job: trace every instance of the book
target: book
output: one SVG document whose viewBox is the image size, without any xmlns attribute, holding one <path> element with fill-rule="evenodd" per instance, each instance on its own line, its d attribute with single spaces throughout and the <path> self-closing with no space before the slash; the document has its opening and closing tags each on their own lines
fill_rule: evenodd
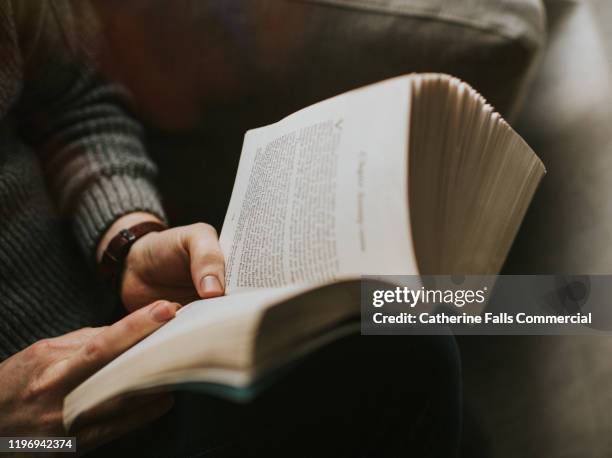
<svg viewBox="0 0 612 458">
<path fill-rule="evenodd" d="M 304 108 L 274 124 L 246 132 L 234 187 L 219 241 L 226 258 L 226 296 L 189 303 L 170 322 L 134 346 L 75 388 L 64 401 L 64 422 L 68 428 L 81 413 L 113 397 L 148 390 L 184 386 L 245 401 L 304 355 L 346 334 L 359 330 L 360 280 L 364 275 L 498 274 L 545 169 L 535 153 L 474 89 L 456 78 L 441 74 L 411 74 L 357 89 Z"/>
</svg>

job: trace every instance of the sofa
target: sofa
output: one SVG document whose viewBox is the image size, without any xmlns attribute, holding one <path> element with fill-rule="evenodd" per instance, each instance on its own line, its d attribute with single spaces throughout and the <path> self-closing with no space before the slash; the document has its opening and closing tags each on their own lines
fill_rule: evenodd
<svg viewBox="0 0 612 458">
<path fill-rule="evenodd" d="M 534 199 L 504 267 L 504 273 L 610 274 L 612 270 L 612 252 L 609 248 L 612 230 L 609 196 L 611 192 L 612 127 L 612 34 L 609 25 L 612 18 L 612 3 L 604 0 L 550 0 L 545 3 L 548 22 L 548 38 L 522 109 L 514 125 L 542 159 L 547 168 L 547 173 Z M 612 367 L 610 359 L 612 340 L 607 336 L 524 336 L 461 339 L 466 397 L 466 423 L 476 447 L 471 447 L 467 457 L 534 457 L 602 458 L 612 456 Z"/>
</svg>

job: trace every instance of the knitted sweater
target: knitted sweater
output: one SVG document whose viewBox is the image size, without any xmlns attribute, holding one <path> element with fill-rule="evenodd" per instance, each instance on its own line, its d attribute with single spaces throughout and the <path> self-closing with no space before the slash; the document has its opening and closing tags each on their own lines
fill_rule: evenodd
<svg viewBox="0 0 612 458">
<path fill-rule="evenodd" d="M 120 88 L 101 82 L 93 70 L 94 54 L 95 19 L 83 0 L 52 0 L 46 1 L 0 0 L 0 361 L 39 339 L 59 335 L 81 327 L 103 324 L 111 319 L 115 301 L 109 291 L 97 282 L 92 268 L 96 246 L 105 230 L 121 215 L 138 210 L 151 212 L 163 218 L 162 209 L 151 181 L 156 169 L 146 156 L 141 142 L 142 128 L 126 114 Z"/>
</svg>

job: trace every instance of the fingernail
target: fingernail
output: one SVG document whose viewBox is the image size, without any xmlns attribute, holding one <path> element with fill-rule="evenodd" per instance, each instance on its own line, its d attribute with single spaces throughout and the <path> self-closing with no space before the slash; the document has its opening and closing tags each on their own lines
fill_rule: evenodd
<svg viewBox="0 0 612 458">
<path fill-rule="evenodd" d="M 180 305 L 175 303 L 171 303 L 167 301 L 158 301 L 158 303 L 152 308 L 151 313 L 155 321 L 163 323 L 168 321 L 174 317 Z"/>
<path fill-rule="evenodd" d="M 201 279 L 201 288 L 203 292 L 206 297 L 217 296 L 223 294 L 223 288 L 220 282 L 216 276 L 212 275 L 208 275 Z"/>
</svg>

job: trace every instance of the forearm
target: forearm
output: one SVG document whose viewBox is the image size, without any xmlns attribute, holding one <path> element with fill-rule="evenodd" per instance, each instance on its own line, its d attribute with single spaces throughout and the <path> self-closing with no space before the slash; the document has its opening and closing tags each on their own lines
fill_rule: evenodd
<svg viewBox="0 0 612 458">
<path fill-rule="evenodd" d="M 115 84 L 110 84 L 99 77 L 95 61 L 96 47 L 95 21 L 87 2 L 50 2 L 44 6 L 27 8 L 24 1 L 20 21 L 23 34 L 25 86 L 16 112 L 25 138 L 32 144 L 39 153 L 49 188 L 56 207 L 62 215 L 71 222 L 77 240 L 89 262 L 93 264 L 97 258 L 101 241 L 112 225 L 125 215 L 137 212 L 149 213 L 163 220 L 164 214 L 154 183 L 156 168 L 147 155 L 142 141 L 143 129 L 130 115 L 124 90 Z M 32 27 L 39 31 L 34 39 L 27 32 Z"/>
</svg>

